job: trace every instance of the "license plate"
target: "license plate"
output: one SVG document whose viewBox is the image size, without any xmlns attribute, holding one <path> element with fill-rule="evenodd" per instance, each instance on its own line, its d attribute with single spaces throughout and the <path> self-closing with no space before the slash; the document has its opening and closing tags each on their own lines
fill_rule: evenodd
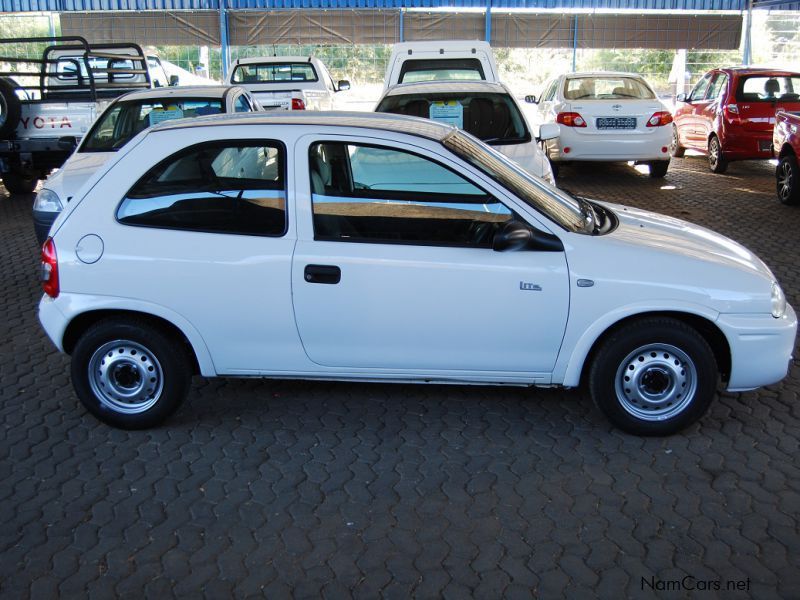
<svg viewBox="0 0 800 600">
<path fill-rule="evenodd" d="M 596 125 L 597 129 L 636 129 L 636 118 L 628 117 L 605 117 L 605 118 L 596 118 Z"/>
<path fill-rule="evenodd" d="M 772 141 L 770 140 L 759 140 L 758 144 L 760 152 L 761 151 L 772 151 Z"/>
</svg>

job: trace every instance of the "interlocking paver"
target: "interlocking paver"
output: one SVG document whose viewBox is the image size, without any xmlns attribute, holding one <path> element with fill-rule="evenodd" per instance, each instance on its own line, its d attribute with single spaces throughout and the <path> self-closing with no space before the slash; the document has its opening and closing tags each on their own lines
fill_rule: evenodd
<svg viewBox="0 0 800 600">
<path fill-rule="evenodd" d="M 0 531 L 0 597 L 218 597 L 395 598 L 668 597 L 643 586 L 643 578 L 751 581 L 749 592 L 728 597 L 800 597 L 800 402 L 800 368 L 796 360 L 787 379 L 762 391 L 720 395 L 702 422 L 668 439 L 641 439 L 612 430 L 583 391 L 278 381 L 195 379 L 189 400 L 167 425 L 147 432 L 118 432 L 100 424 L 82 410 L 69 384 L 68 358 L 57 354 L 38 326 L 35 309 L 40 293 L 35 277 L 38 258 L 30 218 L 31 195 L 3 197 L 0 190 L 0 470 L 0 505 L 5 523 Z M 800 305 L 800 209 L 782 206 L 775 198 L 772 167 L 766 163 L 734 163 L 725 177 L 709 174 L 701 157 L 677 160 L 665 180 L 653 180 L 625 165 L 564 166 L 559 184 L 583 195 L 642 207 L 694 221 L 742 242 L 769 263 L 795 307 Z"/>
</svg>

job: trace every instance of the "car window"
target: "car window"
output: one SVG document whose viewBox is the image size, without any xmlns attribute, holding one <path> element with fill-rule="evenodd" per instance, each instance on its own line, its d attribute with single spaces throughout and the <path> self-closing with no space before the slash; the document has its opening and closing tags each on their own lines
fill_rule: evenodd
<svg viewBox="0 0 800 600">
<path fill-rule="evenodd" d="M 598 100 L 609 99 L 652 99 L 656 96 L 643 80 L 635 77 L 617 76 L 605 76 L 603 77 L 582 77 L 566 78 L 564 86 L 564 99 Z"/>
<path fill-rule="evenodd" d="M 726 74 L 722 73 L 717 73 L 709 90 L 708 97 L 710 99 L 715 99 L 720 97 L 724 91 L 726 87 L 728 78 Z"/>
<path fill-rule="evenodd" d="M 797 102 L 800 98 L 800 75 L 771 75 L 765 74 L 756 76 L 741 76 L 737 87 L 736 100 L 746 102 L 770 102 L 778 100 Z"/>
<path fill-rule="evenodd" d="M 162 99 L 132 100 L 118 102 L 104 112 L 90 130 L 81 146 L 81 152 L 105 152 L 116 151 L 123 146 L 138 133 L 149 127 L 168 120 L 216 114 L 223 112 L 221 99 L 185 98 L 164 98 Z"/>
<path fill-rule="evenodd" d="M 427 93 L 421 94 L 405 94 L 387 95 L 379 104 L 376 111 L 428 118 L 449 124 L 465 130 L 480 139 L 494 144 L 515 143 L 530 141 L 531 137 L 519 109 L 509 94 L 476 92 L 470 93 Z"/>
<path fill-rule="evenodd" d="M 423 81 L 454 80 L 484 80 L 485 76 L 480 60 L 472 58 L 465 58 L 461 59 L 422 59 L 406 60 L 402 65 L 398 83 L 410 83 Z"/>
<path fill-rule="evenodd" d="M 272 83 L 295 82 L 314 82 L 318 80 L 317 74 L 312 64 L 308 62 L 286 62 L 284 63 L 260 63 L 237 65 L 233 72 L 232 77 L 232 83 Z"/>
<path fill-rule="evenodd" d="M 544 98 L 545 101 L 550 101 L 554 98 L 557 88 L 558 80 L 556 80 L 551 83 L 549 87 L 545 93 Z"/>
<path fill-rule="evenodd" d="M 148 57 L 147 60 L 152 82 L 154 87 L 167 87 L 169 84 L 165 69 L 163 67 L 159 59 L 155 57 Z"/>
<path fill-rule="evenodd" d="M 241 112 L 250 112 L 253 110 L 248 100 L 244 94 L 240 94 L 236 100 L 234 104 L 234 111 L 238 113 Z"/>
<path fill-rule="evenodd" d="M 697 83 L 691 93 L 690 98 L 691 100 L 696 101 L 702 100 L 705 98 L 707 90 L 709 86 L 713 73 L 708 73 Z"/>
<path fill-rule="evenodd" d="M 149 171 L 130 190 L 119 206 L 116 216 L 119 222 L 128 225 L 222 233 L 273 236 L 283 235 L 286 228 L 284 149 L 278 142 L 261 141 L 255 142 L 232 141 L 207 143 L 184 150 L 163 161 Z"/>
<path fill-rule="evenodd" d="M 495 232 L 513 217 L 513 213 L 503 204 L 453 171 L 436 162 L 412 153 L 391 148 L 334 142 L 320 142 L 310 147 L 309 158 L 315 239 L 333 241 L 439 245 L 490 248 Z"/>
</svg>

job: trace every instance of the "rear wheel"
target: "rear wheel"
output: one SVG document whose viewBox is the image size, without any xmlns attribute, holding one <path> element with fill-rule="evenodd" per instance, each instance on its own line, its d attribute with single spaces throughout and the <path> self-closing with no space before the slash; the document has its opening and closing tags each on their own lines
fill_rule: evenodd
<svg viewBox="0 0 800 600">
<path fill-rule="evenodd" d="M 154 426 L 164 421 L 178 408 L 187 395 L 191 378 L 190 363 L 182 345 L 159 329 L 142 320 L 106 319 L 90 327 L 77 342 L 72 356 L 71 375 L 74 388 L 83 405 L 98 419 L 112 426 L 124 429 L 141 429 Z"/>
<path fill-rule="evenodd" d="M 34 191 L 39 181 L 37 177 L 27 177 L 17 172 L 10 171 L 2 175 L 2 180 L 5 187 L 8 192 L 14 194 L 30 193 Z"/>
<path fill-rule="evenodd" d="M 791 153 L 781 158 L 776 170 L 776 187 L 779 200 L 784 204 L 791 205 L 800 204 L 800 170 L 797 157 Z"/>
<path fill-rule="evenodd" d="M 670 161 L 668 160 L 666 161 L 654 161 L 649 163 L 649 173 L 651 178 L 663 178 L 667 173 L 669 167 Z"/>
<path fill-rule="evenodd" d="M 708 148 L 708 161 L 710 170 L 715 173 L 720 174 L 724 173 L 728 167 L 728 163 L 723 154 L 720 141 L 716 136 L 712 136 L 709 141 Z"/>
<path fill-rule="evenodd" d="M 598 406 L 614 425 L 627 432 L 639 435 L 669 435 L 677 432 L 696 421 L 705 413 L 715 394 L 718 375 L 716 360 L 710 346 L 698 332 L 681 321 L 668 318 L 647 318 L 623 326 L 602 343 L 591 366 L 589 381 L 591 395 Z"/>
<path fill-rule="evenodd" d="M 685 148 L 680 145 L 678 132 L 677 127 L 673 124 L 672 131 L 672 138 L 669 149 L 672 157 L 680 158 L 684 157 L 685 153 Z"/>
</svg>

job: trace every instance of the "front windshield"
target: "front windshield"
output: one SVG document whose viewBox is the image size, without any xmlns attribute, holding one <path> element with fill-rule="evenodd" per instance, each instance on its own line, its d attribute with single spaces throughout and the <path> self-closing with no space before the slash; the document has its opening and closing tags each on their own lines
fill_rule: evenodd
<svg viewBox="0 0 800 600">
<path fill-rule="evenodd" d="M 483 141 L 493 144 L 506 144 L 528 142 L 531 138 L 519 109 L 508 94 L 476 92 L 463 93 L 433 93 L 394 95 L 386 96 L 377 108 L 377 112 L 383 112 L 428 118 L 449 124 L 465 130 Z"/>
<path fill-rule="evenodd" d="M 80 150 L 82 152 L 115 152 L 141 131 L 160 122 L 175 119 L 215 114 L 223 112 L 221 99 L 179 98 L 119 101 L 103 114 L 88 133 Z"/>
<path fill-rule="evenodd" d="M 589 234 L 593 234 L 595 217 L 588 203 L 579 201 L 563 191 L 548 185 L 543 181 L 528 173 L 502 154 L 472 137 L 459 131 L 453 131 L 444 138 L 442 142 L 447 148 L 501 184 L 518 197 L 568 231 Z"/>
</svg>

